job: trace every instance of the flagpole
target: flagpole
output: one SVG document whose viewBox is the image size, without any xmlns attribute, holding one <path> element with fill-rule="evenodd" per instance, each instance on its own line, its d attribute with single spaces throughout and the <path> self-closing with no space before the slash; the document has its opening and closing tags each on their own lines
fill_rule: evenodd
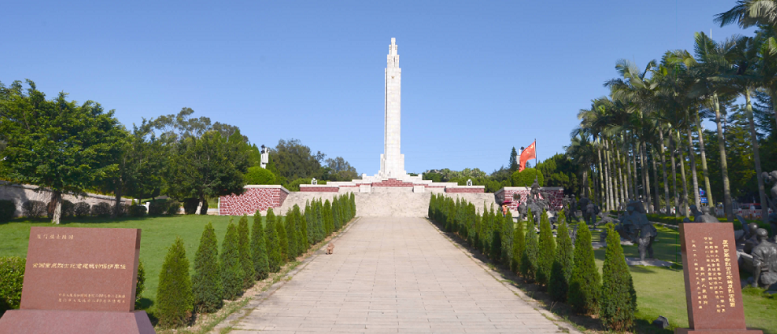
<svg viewBox="0 0 777 334">
<path fill-rule="evenodd" d="M 536 167 L 536 166 L 538 162 L 538 155 L 536 151 L 536 137 L 534 141 L 535 147 L 535 169 Z"/>
</svg>

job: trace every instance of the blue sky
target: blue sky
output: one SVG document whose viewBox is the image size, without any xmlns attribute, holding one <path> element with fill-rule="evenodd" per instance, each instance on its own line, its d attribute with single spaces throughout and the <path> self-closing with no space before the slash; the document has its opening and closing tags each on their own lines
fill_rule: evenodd
<svg viewBox="0 0 777 334">
<path fill-rule="evenodd" d="M 186 107 L 215 121 L 236 125 L 255 143 L 273 146 L 281 139 L 297 138 L 316 151 L 345 158 L 361 173 L 376 174 L 383 149 L 383 73 L 391 37 L 396 37 L 402 71 L 402 147 L 408 173 L 437 168 L 480 168 L 488 173 L 508 163 L 510 148 L 529 145 L 535 137 L 540 160 L 562 151 L 577 123 L 576 112 L 590 105 L 590 100 L 609 93 L 601 84 L 616 75 L 614 64 L 620 58 L 632 59 L 641 67 L 670 49 L 692 49 L 694 31 L 711 32 L 715 40 L 746 32 L 735 26 L 720 28 L 712 22 L 713 15 L 732 8 L 735 0 L 679 1 L 648 1 L 510 1 L 506 2 L 404 1 L 314 1 L 130 2 L 24 1 L 4 2 L 0 15 L 0 80 L 4 83 L 30 78 L 52 99 L 61 90 L 77 101 L 94 100 L 115 111 L 119 120 L 127 126 Z"/>
</svg>

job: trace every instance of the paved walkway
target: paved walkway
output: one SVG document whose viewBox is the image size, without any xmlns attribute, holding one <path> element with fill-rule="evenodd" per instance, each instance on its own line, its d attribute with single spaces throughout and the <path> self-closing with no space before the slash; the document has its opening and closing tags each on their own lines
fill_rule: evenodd
<svg viewBox="0 0 777 334">
<path fill-rule="evenodd" d="M 319 255 L 282 287 L 240 321 L 232 333 L 250 333 L 260 331 L 273 333 L 342 332 L 390 333 L 423 332 L 458 333 L 561 333 L 560 329 L 492 276 L 443 236 L 423 218 L 362 218 L 337 240 L 334 255 Z"/>
</svg>

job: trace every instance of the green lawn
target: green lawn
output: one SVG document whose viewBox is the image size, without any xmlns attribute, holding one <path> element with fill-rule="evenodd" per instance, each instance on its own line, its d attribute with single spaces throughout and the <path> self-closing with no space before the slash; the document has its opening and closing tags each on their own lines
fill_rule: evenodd
<svg viewBox="0 0 777 334">
<path fill-rule="evenodd" d="M 94 218 L 64 220 L 60 225 L 54 225 L 45 220 L 18 220 L 7 223 L 0 224 L 0 256 L 15 256 L 26 257 L 29 237 L 30 227 L 34 226 L 47 227 L 88 227 L 111 228 L 141 228 L 141 241 L 140 258 L 144 265 L 146 272 L 145 290 L 142 295 L 143 308 L 152 314 L 154 310 L 154 305 L 160 272 L 168 248 L 178 235 L 185 241 L 186 252 L 193 274 L 194 258 L 204 226 L 209 222 L 213 223 L 220 245 L 231 218 L 237 223 L 238 217 L 221 216 L 179 215 L 167 217 L 121 218 L 117 220 Z M 249 217 L 249 228 L 253 223 L 253 217 Z"/>
</svg>

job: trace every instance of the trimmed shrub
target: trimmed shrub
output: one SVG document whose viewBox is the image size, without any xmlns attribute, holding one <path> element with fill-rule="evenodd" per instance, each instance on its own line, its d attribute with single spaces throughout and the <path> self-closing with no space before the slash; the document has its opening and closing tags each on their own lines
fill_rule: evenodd
<svg viewBox="0 0 777 334">
<path fill-rule="evenodd" d="M 298 222 L 300 241 L 299 239 L 300 254 L 304 254 L 309 248 L 309 244 L 307 228 L 307 223 L 305 217 L 301 212 L 299 206 L 295 204 L 292 209 Z"/>
<path fill-rule="evenodd" d="M 333 228 L 334 231 L 338 231 L 341 227 L 341 213 L 339 207 L 338 202 L 335 198 L 332 203 Z"/>
<path fill-rule="evenodd" d="M 549 219 L 547 213 L 543 210 L 540 220 L 539 250 L 537 262 L 537 275 L 536 275 L 538 283 L 542 285 L 547 285 L 549 282 L 551 273 L 551 269 L 555 255 L 555 244 Z"/>
<path fill-rule="evenodd" d="M 221 282 L 221 268 L 219 264 L 218 247 L 217 238 L 212 223 L 208 223 L 205 227 L 201 237 L 198 249 L 195 256 L 195 274 L 193 278 L 193 284 L 194 306 L 196 311 L 202 313 L 211 313 L 216 311 L 222 307 L 224 294 Z"/>
<path fill-rule="evenodd" d="M 188 199 L 184 199 L 183 205 L 184 207 L 184 211 L 186 215 L 196 214 L 197 208 L 199 205 L 199 199 L 195 198 L 186 198 Z"/>
<path fill-rule="evenodd" d="M 43 217 L 47 215 L 47 204 L 41 201 L 30 200 L 32 201 L 23 202 L 22 207 L 22 212 L 25 217 L 30 218 L 38 218 Z"/>
<path fill-rule="evenodd" d="M 544 186 L 544 177 L 542 173 L 538 170 L 533 168 L 526 168 L 520 172 L 517 171 L 512 174 L 512 186 L 517 187 L 531 187 L 536 177 L 540 186 Z"/>
<path fill-rule="evenodd" d="M 89 216 L 89 215 L 91 211 L 91 207 L 88 203 L 84 202 L 80 202 L 75 204 L 74 214 L 76 217 L 81 218 Z"/>
<path fill-rule="evenodd" d="M 141 308 L 140 300 L 142 299 L 142 294 L 145 289 L 145 271 L 144 267 L 143 262 L 139 260 L 138 269 L 136 279 L 135 303 L 135 308 L 136 310 Z"/>
<path fill-rule="evenodd" d="M 288 248 L 288 260 L 293 261 L 297 256 L 297 236 L 295 222 L 296 219 L 292 210 L 288 210 L 284 222 L 284 228 L 286 232 L 287 236 Z"/>
<path fill-rule="evenodd" d="M 278 272 L 282 264 L 282 258 L 280 246 L 280 241 L 276 224 L 276 218 L 273 212 L 272 208 L 268 208 L 265 221 L 265 227 L 266 241 L 268 253 L 268 263 L 270 272 Z"/>
<path fill-rule="evenodd" d="M 14 216 L 15 211 L 16 209 L 15 202 L 11 200 L 0 200 L 0 222 L 6 222 L 11 220 Z"/>
<path fill-rule="evenodd" d="M 603 265 L 602 284 L 599 302 L 599 316 L 605 327 L 613 331 L 622 332 L 631 329 L 635 323 L 635 314 L 637 307 L 637 299 L 631 275 L 620 244 L 620 237 L 610 222 L 606 227 L 608 231 L 606 252 Z"/>
<path fill-rule="evenodd" d="M 184 243 L 180 237 L 177 237 L 174 243 L 169 249 L 160 273 L 159 281 L 159 285 L 157 290 L 156 315 L 158 319 L 158 325 L 163 328 L 172 328 L 184 326 L 190 321 L 193 304 L 192 286 L 189 274 L 189 262 L 186 257 Z"/>
<path fill-rule="evenodd" d="M 241 263 L 241 256 L 239 246 L 239 240 L 237 228 L 232 222 L 227 226 L 227 231 L 222 244 L 222 249 L 220 255 L 222 271 L 221 272 L 221 278 L 224 296 L 223 294 L 223 299 L 233 300 L 242 294 L 243 288 L 243 284 L 244 272 Z"/>
<path fill-rule="evenodd" d="M 238 241 L 241 266 L 243 270 L 243 288 L 247 289 L 253 286 L 255 274 L 253 262 L 251 256 L 251 251 L 249 237 L 250 236 L 248 224 L 248 217 L 244 214 L 238 222 Z"/>
<path fill-rule="evenodd" d="M 256 166 L 254 167 L 249 167 L 247 171 L 244 175 L 244 180 L 247 185 L 269 185 L 276 184 L 276 177 L 270 170 Z"/>
<path fill-rule="evenodd" d="M 520 271 L 524 279 L 532 280 L 536 280 L 537 266 L 537 260 L 539 249 L 536 231 L 535 228 L 533 216 L 530 209 L 529 211 L 528 218 L 528 224 L 525 233 L 525 248 L 521 258 L 521 264 Z"/>
<path fill-rule="evenodd" d="M 73 217 L 75 212 L 75 204 L 69 201 L 65 200 L 63 200 L 61 208 L 61 216 L 64 217 Z"/>
<path fill-rule="evenodd" d="M 597 268 L 595 262 L 594 254 L 591 242 L 591 233 L 586 223 L 582 222 L 578 224 L 577 236 L 575 241 L 573 270 L 569 282 L 568 302 L 577 313 L 584 314 L 593 314 L 597 312 L 598 308 L 598 301 L 600 290 L 600 276 Z"/>
<path fill-rule="evenodd" d="M 176 201 L 172 201 L 167 203 L 167 207 L 165 211 L 166 215 L 177 215 L 179 212 L 182 204 Z"/>
<path fill-rule="evenodd" d="M 140 217 L 145 216 L 147 210 L 145 206 L 141 205 L 134 205 L 129 207 L 128 212 L 129 216 L 134 217 Z"/>
<path fill-rule="evenodd" d="M 500 213 L 496 213 L 491 215 L 492 223 L 491 233 L 490 252 L 490 257 L 493 261 L 497 262 L 501 262 L 502 242 L 502 236 L 503 224 L 502 222 L 503 218 Z"/>
<path fill-rule="evenodd" d="M 502 263 L 509 267 L 511 264 L 512 259 L 512 255 L 514 224 L 511 213 L 509 209 L 505 216 L 502 220 L 503 221 L 502 226 Z"/>
<path fill-rule="evenodd" d="M 20 304 L 26 262 L 26 258 L 14 257 L 0 257 L 0 282 L 3 282 L 0 285 L 0 317 L 6 310 L 13 309 L 18 309 Z"/>
<path fill-rule="evenodd" d="M 265 232 L 264 226 L 262 224 L 262 217 L 259 211 L 257 210 L 254 215 L 253 220 L 254 220 L 252 228 L 251 241 L 251 252 L 254 269 L 255 278 L 259 280 L 266 278 L 269 273 L 269 268 Z"/>
<path fill-rule="evenodd" d="M 282 266 L 285 262 L 289 260 L 289 249 L 288 236 L 286 230 L 284 226 L 284 219 L 289 217 L 277 216 L 276 221 L 275 227 L 277 232 L 279 243 L 279 248 L 281 256 L 281 261 L 280 265 Z"/>
<path fill-rule="evenodd" d="M 167 200 L 153 200 L 149 202 L 148 214 L 153 216 L 157 216 L 162 215 L 167 211 L 168 204 L 169 204 Z"/>
<path fill-rule="evenodd" d="M 569 288 L 569 280 L 572 272 L 573 264 L 573 247 L 569 232 L 568 226 L 562 210 L 558 218 L 560 224 L 557 233 L 557 245 L 556 252 L 551 270 L 550 279 L 548 286 L 548 290 L 553 300 L 562 302 L 566 301 Z"/>
<path fill-rule="evenodd" d="M 112 210 L 111 205 L 105 202 L 100 202 L 100 203 L 93 205 L 91 209 L 91 215 L 94 216 L 101 217 L 105 217 L 110 216 Z"/>
<path fill-rule="evenodd" d="M 332 211 L 331 205 L 329 200 L 326 200 L 323 207 L 323 213 L 324 225 L 325 237 L 331 235 L 331 234 L 334 230 L 334 226 L 333 222 Z"/>
<path fill-rule="evenodd" d="M 519 220 L 513 233 L 513 240 L 514 240 L 512 248 L 512 260 L 510 266 L 511 270 L 515 273 L 519 273 L 521 268 L 523 251 L 525 251 L 525 229 L 526 223 Z"/>
<path fill-rule="evenodd" d="M 124 216 L 128 215 L 129 211 L 131 206 L 127 204 L 119 204 L 119 207 L 118 216 Z M 114 212 L 115 205 L 112 205 L 110 211 L 111 209 L 111 213 Z M 144 211 L 145 213 L 145 209 L 144 207 Z"/>
<path fill-rule="evenodd" d="M 350 203 L 350 215 L 349 220 L 354 218 L 355 216 L 356 218 L 356 210 L 355 197 L 354 193 L 350 193 L 349 199 Z"/>
</svg>

